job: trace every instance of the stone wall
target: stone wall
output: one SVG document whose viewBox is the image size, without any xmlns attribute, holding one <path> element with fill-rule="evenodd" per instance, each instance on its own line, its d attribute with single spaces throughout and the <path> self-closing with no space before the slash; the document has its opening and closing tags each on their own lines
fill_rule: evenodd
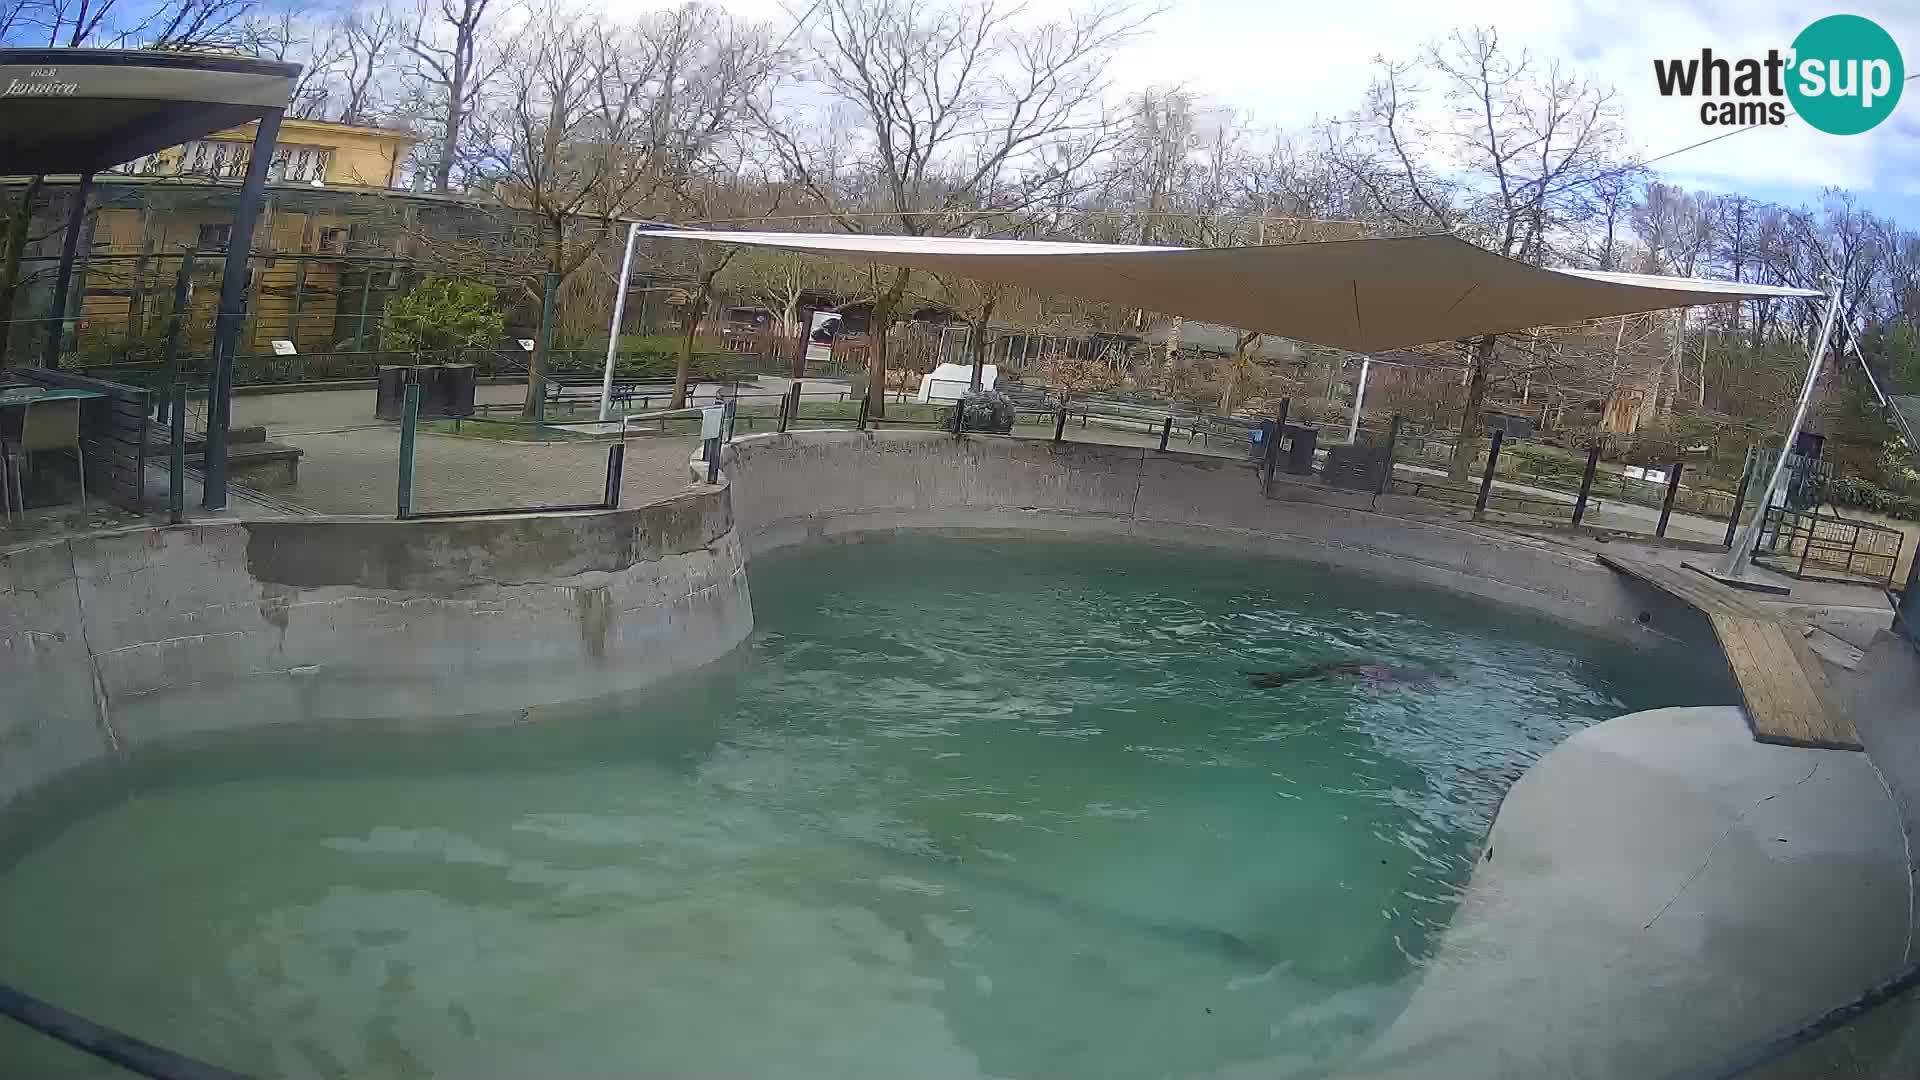
<svg viewBox="0 0 1920 1080">
<path fill-rule="evenodd" d="M 0 806 L 42 780 L 84 762 L 160 739 L 222 729 L 314 721 L 510 715 L 525 708 L 622 692 L 718 658 L 746 637 L 753 625 L 744 562 L 725 490 L 707 490 L 639 508 L 584 514 L 417 521 L 286 519 L 133 530 L 35 545 L 0 558 Z"/>
<path fill-rule="evenodd" d="M 1402 516 L 1411 511 L 1431 513 L 1432 503 L 1337 490 L 1276 478 L 1272 499 L 1262 499 L 1254 466 L 1225 458 L 1124 447 L 893 430 L 881 432 L 809 431 L 744 437 L 725 448 L 722 460 L 741 536 L 750 554 L 796 544 L 895 530 L 1052 531 L 1227 547 L 1394 576 L 1533 610 L 1638 644 L 1696 649 L 1722 664 L 1706 620 L 1690 607 L 1581 555 L 1468 525 Z"/>
</svg>

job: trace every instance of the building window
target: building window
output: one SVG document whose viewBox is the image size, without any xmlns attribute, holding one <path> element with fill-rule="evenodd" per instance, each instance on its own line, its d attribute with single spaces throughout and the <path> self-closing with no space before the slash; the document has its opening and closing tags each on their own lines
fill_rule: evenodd
<svg viewBox="0 0 1920 1080">
<path fill-rule="evenodd" d="M 332 154 L 329 148 L 313 146 L 288 146 L 276 145 L 269 169 L 269 179 L 282 182 L 307 183 L 324 180 Z"/>
<path fill-rule="evenodd" d="M 231 224 L 203 224 L 199 226 L 196 249 L 203 251 L 224 251 L 229 245 L 232 228 Z"/>
<path fill-rule="evenodd" d="M 346 254 L 349 236 L 349 230 L 344 227 L 328 227 L 320 229 L 318 240 L 318 251 L 323 253 Z"/>
</svg>

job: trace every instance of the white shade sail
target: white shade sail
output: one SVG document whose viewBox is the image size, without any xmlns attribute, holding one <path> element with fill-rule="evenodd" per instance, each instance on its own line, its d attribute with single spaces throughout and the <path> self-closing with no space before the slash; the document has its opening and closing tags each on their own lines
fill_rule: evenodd
<svg viewBox="0 0 1920 1080">
<path fill-rule="evenodd" d="M 1575 323 L 1600 317 L 1764 297 L 1818 297 L 1814 290 L 1643 275 L 1543 269 L 1496 255 L 1449 235 L 1195 249 L 1013 240 L 845 234 L 665 230 L 644 234 L 656 238 L 781 248 L 1014 284 L 1041 293 L 1083 297 L 1361 352 L 1373 352 L 1485 334 Z"/>
</svg>

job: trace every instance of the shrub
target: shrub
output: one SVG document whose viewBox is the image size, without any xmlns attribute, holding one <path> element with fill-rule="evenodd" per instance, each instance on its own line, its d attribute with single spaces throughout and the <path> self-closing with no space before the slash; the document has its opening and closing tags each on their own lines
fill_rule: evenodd
<svg viewBox="0 0 1920 1080">
<path fill-rule="evenodd" d="M 961 399 L 966 430 L 994 433 L 1010 433 L 1016 420 L 1013 404 L 1006 395 L 997 391 L 979 391 L 966 393 Z"/>
<path fill-rule="evenodd" d="M 1907 520 L 1920 520 L 1920 498 L 1892 493 L 1856 475 L 1821 479 L 1816 490 L 1821 498 L 1836 505 L 1868 510 L 1893 518 Z"/>
<path fill-rule="evenodd" d="M 402 294 L 392 298 L 385 309 L 380 332 L 382 348 L 388 351 L 455 356 L 462 350 L 490 347 L 504 334 L 505 314 L 496 304 L 496 289 L 483 283 L 428 276 Z"/>
</svg>

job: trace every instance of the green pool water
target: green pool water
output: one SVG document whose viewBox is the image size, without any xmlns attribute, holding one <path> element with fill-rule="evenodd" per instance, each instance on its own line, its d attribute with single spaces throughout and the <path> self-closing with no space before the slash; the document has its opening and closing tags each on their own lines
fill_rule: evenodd
<svg viewBox="0 0 1920 1080">
<path fill-rule="evenodd" d="M 1529 762 L 1585 723 L 1639 708 L 1729 701 L 1723 675 L 1689 671 L 1499 607 L 1326 569 L 1174 547 L 924 538 L 805 550 L 759 559 L 751 570 L 757 633 L 722 664 L 656 692 L 527 724 L 474 730 L 249 737 L 146 758 L 55 786 L 15 816 L 0 855 L 0 980 L 145 1038 L 241 1071 L 284 1077 L 1117 1077 L 1321 1075 L 1336 1070 L 1401 1008 L 1450 913 L 1499 797 Z M 1425 682 L 1316 681 L 1257 691 L 1240 673 L 1358 657 L 1435 673 Z M 115 1075 L 0 1020 L 0 1076 Z"/>
</svg>

